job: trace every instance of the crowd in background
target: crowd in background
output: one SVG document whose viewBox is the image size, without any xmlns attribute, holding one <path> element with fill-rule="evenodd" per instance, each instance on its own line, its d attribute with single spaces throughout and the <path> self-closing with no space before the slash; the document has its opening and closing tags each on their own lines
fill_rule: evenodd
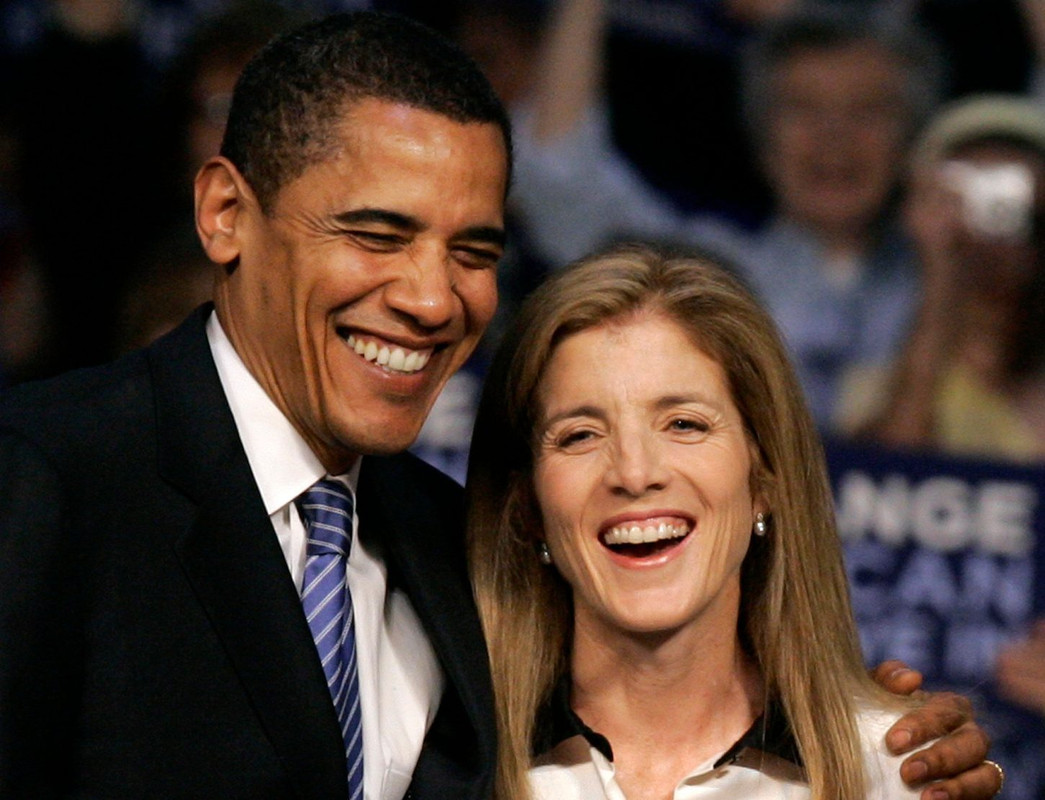
<svg viewBox="0 0 1045 800">
<path fill-rule="evenodd" d="M 518 161 L 509 208 L 510 249 L 499 271 L 501 306 L 492 341 L 523 297 L 550 271 L 608 241 L 638 238 L 724 253 L 766 302 L 788 339 L 819 425 L 828 432 L 905 446 L 1036 463 L 1045 460 L 1045 8 L 1041 0 L 836 0 L 812 6 L 799 0 L 492 0 L 276 3 L 223 0 L 16 0 L 3 5 L 0 40 L 0 386 L 104 361 L 153 340 L 209 296 L 210 269 L 194 237 L 191 180 L 201 162 L 218 151 L 231 84 L 248 57 L 273 34 L 312 15 L 361 5 L 411 14 L 455 37 L 479 61 L 512 112 Z M 459 476 L 487 348 L 449 385 L 420 442 L 431 458 Z M 1045 710 L 1032 682 L 1020 685 L 1024 701 Z M 1044 663 L 1040 643 L 1027 657 Z"/>
<path fill-rule="evenodd" d="M 729 256 L 769 304 L 792 345 L 814 413 L 824 429 L 877 435 L 874 421 L 896 405 L 875 408 L 865 399 L 889 379 L 869 376 L 900 357 L 929 299 L 946 306 L 948 288 L 924 297 L 929 277 L 958 272 L 926 254 L 941 235 L 946 203 L 929 206 L 907 154 L 944 103 L 985 93 L 1009 96 L 1045 110 L 1045 12 L 1035 0 L 835 0 L 811 6 L 798 0 L 465 0 L 432 5 L 410 0 L 283 3 L 222 0 L 24 0 L 4 5 L 0 54 L 0 380 L 11 383 L 100 362 L 148 341 L 207 295 L 207 268 L 195 243 L 191 215 L 191 179 L 200 162 L 218 150 L 229 90 L 243 62 L 273 33 L 310 15 L 364 4 L 414 15 L 454 36 L 483 66 L 514 115 L 519 160 L 510 204 L 513 248 L 501 270 L 501 324 L 545 273 L 613 239 L 643 238 L 708 248 Z M 1027 354 L 1015 403 L 1029 410 L 1044 390 L 1034 384 L 1037 354 Z M 1026 412 L 1025 437 L 1027 459 L 1045 454 L 1045 418 Z M 887 440 L 934 444 L 929 423 L 888 433 Z M 973 259 L 982 263 L 1005 256 L 980 248 Z M 1032 250 L 1038 233 L 1031 224 L 1024 239 Z M 468 425 L 449 425 L 448 441 Z"/>
</svg>

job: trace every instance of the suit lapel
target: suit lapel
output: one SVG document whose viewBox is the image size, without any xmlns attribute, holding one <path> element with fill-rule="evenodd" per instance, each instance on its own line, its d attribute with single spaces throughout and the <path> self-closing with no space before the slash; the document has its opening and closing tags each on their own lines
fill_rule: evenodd
<svg viewBox="0 0 1045 800">
<path fill-rule="evenodd" d="M 479 797 L 493 763 L 495 735 L 487 654 L 466 574 L 460 488 L 445 477 L 434 485 L 430 474 L 420 481 L 419 474 L 428 470 L 411 456 L 365 457 L 360 475 L 359 504 L 361 535 L 382 545 L 392 578 L 406 591 L 427 633 L 444 670 L 448 683 L 440 711 L 444 719 L 435 721 L 417 769 L 411 795 L 419 798 L 453 796 L 458 798 Z"/>
<path fill-rule="evenodd" d="M 344 753 L 337 721 L 300 601 L 247 462 L 211 356 L 204 331 L 205 309 L 149 351 L 155 386 L 162 473 L 198 506 L 196 522 L 174 546 L 187 576 L 281 761 L 302 797 L 333 797 L 344 793 Z"/>
</svg>

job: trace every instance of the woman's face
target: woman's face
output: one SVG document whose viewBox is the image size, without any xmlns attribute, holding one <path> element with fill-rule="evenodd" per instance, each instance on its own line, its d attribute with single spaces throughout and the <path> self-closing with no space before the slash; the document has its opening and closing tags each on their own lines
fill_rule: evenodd
<svg viewBox="0 0 1045 800">
<path fill-rule="evenodd" d="M 691 625 L 727 626 L 710 630 L 735 631 L 739 594 L 739 570 L 747 550 L 755 512 L 763 509 L 750 490 L 751 454 L 742 418 L 731 396 L 722 366 L 694 345 L 678 324 L 652 312 L 613 321 L 567 336 L 554 350 L 538 389 L 540 409 L 534 482 L 547 542 L 557 569 L 573 589 L 576 626 L 594 625 L 629 634 L 669 633 Z"/>
</svg>

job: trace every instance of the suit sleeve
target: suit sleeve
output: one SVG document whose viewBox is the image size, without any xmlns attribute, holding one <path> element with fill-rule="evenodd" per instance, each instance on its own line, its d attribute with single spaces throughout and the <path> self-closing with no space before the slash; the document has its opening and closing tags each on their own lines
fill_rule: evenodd
<svg viewBox="0 0 1045 800">
<path fill-rule="evenodd" d="M 20 436 L 0 429 L 0 798 L 45 798 L 62 796 L 64 788 L 58 783 L 73 771 L 69 760 L 75 757 L 74 734 L 82 670 L 83 648 L 77 587 L 80 582 L 78 555 L 68 538 L 63 511 L 66 493 L 64 483 L 37 447 Z"/>
</svg>

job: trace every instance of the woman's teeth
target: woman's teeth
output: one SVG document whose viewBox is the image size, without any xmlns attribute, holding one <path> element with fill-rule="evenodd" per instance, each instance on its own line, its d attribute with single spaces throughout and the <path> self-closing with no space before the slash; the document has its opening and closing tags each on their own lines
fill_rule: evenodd
<svg viewBox="0 0 1045 800">
<path fill-rule="evenodd" d="M 360 356 L 389 370 L 404 373 L 413 373 L 423 369 L 430 359 L 432 350 L 420 351 L 408 350 L 398 347 L 390 347 L 386 345 L 379 345 L 372 341 L 365 341 L 350 334 L 346 339 L 346 343 Z"/>
<path fill-rule="evenodd" d="M 605 532 L 603 538 L 606 545 L 639 544 L 681 538 L 689 533 L 689 525 L 685 523 L 675 524 L 661 523 L 656 525 L 641 526 L 637 525 L 624 525 L 614 527 Z"/>
</svg>

